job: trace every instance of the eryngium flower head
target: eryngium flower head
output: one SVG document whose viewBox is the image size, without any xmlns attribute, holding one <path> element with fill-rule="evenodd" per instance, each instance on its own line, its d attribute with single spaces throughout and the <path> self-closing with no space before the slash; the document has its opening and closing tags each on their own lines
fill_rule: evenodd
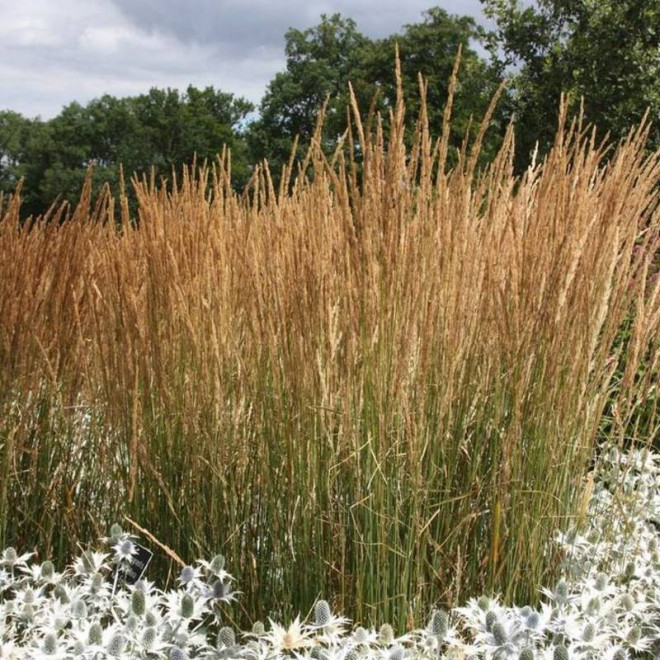
<svg viewBox="0 0 660 660">
<path fill-rule="evenodd" d="M 438 638 L 443 639 L 447 634 L 449 625 L 448 624 L 448 614 L 443 610 L 438 610 L 433 613 L 430 623 L 430 632 Z"/>
<path fill-rule="evenodd" d="M 44 655 L 54 655 L 57 651 L 57 638 L 55 634 L 50 632 L 45 635 L 42 648 Z"/>
<path fill-rule="evenodd" d="M 122 652 L 124 649 L 126 641 L 125 637 L 121 633 L 116 633 L 111 638 L 107 648 L 109 656 L 117 657 L 121 656 Z"/>
<path fill-rule="evenodd" d="M 40 575 L 42 579 L 47 580 L 51 579 L 54 575 L 55 571 L 53 562 L 49 560 L 42 562 L 40 570 Z"/>
<path fill-rule="evenodd" d="M 153 646 L 156 640 L 157 636 L 157 631 L 155 627 L 151 626 L 147 626 L 143 631 L 141 639 L 141 643 L 144 648 L 148 650 Z"/>
<path fill-rule="evenodd" d="M 503 646 L 507 643 L 508 639 L 505 627 L 501 622 L 497 621 L 492 625 L 492 632 L 495 642 L 497 646 Z"/>
<path fill-rule="evenodd" d="M 329 623 L 332 617 L 331 609 L 328 602 L 324 600 L 319 600 L 315 606 L 315 625 L 319 627 L 323 627 Z"/>
<path fill-rule="evenodd" d="M 186 593 L 181 599 L 180 612 L 182 617 L 187 619 L 193 616 L 194 610 L 194 600 L 191 595 Z"/>
<path fill-rule="evenodd" d="M 188 656 L 186 652 L 182 649 L 177 647 L 173 647 L 170 651 L 169 656 L 169 660 L 188 660 Z"/>
<path fill-rule="evenodd" d="M 234 630 L 230 626 L 225 626 L 220 629 L 218 633 L 217 644 L 218 648 L 224 648 L 222 647 L 230 648 L 236 645 L 236 639 Z"/>
<path fill-rule="evenodd" d="M 488 632 L 492 632 L 493 625 L 497 622 L 497 616 L 496 611 L 490 610 L 486 613 L 485 622 L 486 629 Z"/>
<path fill-rule="evenodd" d="M 179 578 L 179 582 L 184 585 L 192 582 L 196 576 L 194 567 L 189 565 L 185 565 L 182 570 Z"/>
<path fill-rule="evenodd" d="M 110 539 L 115 542 L 116 542 L 122 537 L 124 533 L 122 527 L 118 523 L 114 523 L 110 529 Z"/>
<path fill-rule="evenodd" d="M 225 566 L 225 557 L 220 554 L 214 556 L 209 565 L 209 570 L 217 575 L 223 573 Z"/>
<path fill-rule="evenodd" d="M 263 639 L 270 643 L 274 651 L 291 651 L 309 647 L 314 645 L 314 643 L 303 629 L 299 616 L 290 625 L 287 630 L 270 619 L 271 630 L 265 635 Z"/>
<path fill-rule="evenodd" d="M 136 588 L 131 595 L 131 608 L 133 612 L 136 616 L 141 616 L 145 613 L 146 605 L 146 601 L 144 592 Z"/>
<path fill-rule="evenodd" d="M 103 630 L 101 625 L 97 622 L 91 625 L 88 631 L 87 638 L 89 645 L 95 646 L 99 646 L 102 644 Z"/>
<path fill-rule="evenodd" d="M 394 639 L 394 634 L 392 626 L 389 624 L 383 624 L 379 630 L 379 642 L 383 645 L 388 646 L 393 643 Z"/>
</svg>

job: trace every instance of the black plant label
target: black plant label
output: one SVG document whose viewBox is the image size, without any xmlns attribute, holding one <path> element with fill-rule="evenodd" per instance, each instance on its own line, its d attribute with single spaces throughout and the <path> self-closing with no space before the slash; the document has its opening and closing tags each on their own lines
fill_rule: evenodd
<svg viewBox="0 0 660 660">
<path fill-rule="evenodd" d="M 126 584 L 134 584 L 142 578 L 154 554 L 145 547 L 135 543 L 135 552 L 130 559 L 123 563 L 117 568 L 118 574 L 118 578 Z"/>
</svg>

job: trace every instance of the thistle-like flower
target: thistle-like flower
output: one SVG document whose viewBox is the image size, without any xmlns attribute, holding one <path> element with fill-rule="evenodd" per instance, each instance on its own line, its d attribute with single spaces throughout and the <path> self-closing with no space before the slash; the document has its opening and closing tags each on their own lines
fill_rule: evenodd
<svg viewBox="0 0 660 660">
<path fill-rule="evenodd" d="M 269 619 L 271 629 L 263 637 L 273 651 L 280 652 L 298 651 L 310 647 L 314 644 L 308 631 L 306 631 L 300 620 L 299 616 L 286 628 L 283 627 Z"/>
</svg>

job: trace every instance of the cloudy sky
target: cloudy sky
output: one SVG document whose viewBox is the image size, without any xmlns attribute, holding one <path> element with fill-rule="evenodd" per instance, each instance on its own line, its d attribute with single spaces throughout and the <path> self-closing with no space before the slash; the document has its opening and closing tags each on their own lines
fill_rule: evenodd
<svg viewBox="0 0 660 660">
<path fill-rule="evenodd" d="M 87 0 L 0 0 L 0 110 L 11 109 L 28 116 L 53 117 L 66 104 L 74 100 L 84 103 L 104 93 L 122 96 L 142 93 L 154 86 L 184 89 L 190 84 L 202 87 L 209 85 L 258 102 L 268 82 L 276 72 L 285 68 L 284 33 L 290 27 L 302 29 L 317 24 L 321 14 L 338 12 L 355 19 L 359 30 L 372 37 L 382 37 L 398 31 L 403 24 L 418 22 L 423 11 L 438 5 L 451 13 L 472 15 L 483 21 L 479 0 L 309 0 Z"/>
</svg>

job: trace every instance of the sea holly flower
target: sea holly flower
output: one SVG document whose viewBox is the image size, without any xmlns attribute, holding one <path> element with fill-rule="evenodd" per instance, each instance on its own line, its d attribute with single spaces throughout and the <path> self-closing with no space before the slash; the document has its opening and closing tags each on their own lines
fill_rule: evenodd
<svg viewBox="0 0 660 660">
<path fill-rule="evenodd" d="M 118 541 L 113 547 L 116 563 L 123 563 L 131 560 L 138 552 L 136 545 L 130 539 L 126 538 Z"/>
<path fill-rule="evenodd" d="M 196 588 L 199 589 L 203 586 L 201 568 L 185 565 L 182 569 L 178 579 L 177 580 L 181 587 L 188 589 Z"/>
<path fill-rule="evenodd" d="M 302 624 L 299 615 L 286 629 L 270 619 L 269 620 L 271 629 L 265 634 L 263 638 L 273 651 L 281 653 L 295 651 L 297 652 L 315 645 L 309 633 Z"/>
<path fill-rule="evenodd" d="M 233 576 L 225 570 L 225 559 L 223 555 L 218 554 L 210 561 L 202 560 L 198 560 L 198 564 L 204 569 L 208 576 L 221 580 L 223 582 L 231 582 L 235 580 Z"/>
<path fill-rule="evenodd" d="M 73 567 L 75 574 L 81 577 L 88 577 L 97 573 L 101 573 L 110 569 L 109 565 L 105 561 L 110 555 L 107 553 L 85 550 L 74 562 Z"/>
<path fill-rule="evenodd" d="M 222 580 L 218 579 L 214 581 L 210 587 L 203 587 L 202 596 L 210 602 L 223 602 L 228 603 L 236 600 L 236 596 L 242 592 L 234 590 L 229 582 L 225 582 Z"/>
<path fill-rule="evenodd" d="M 327 601 L 323 600 L 319 600 L 315 606 L 315 619 L 313 623 L 307 625 L 306 628 L 311 634 L 315 634 L 315 638 L 318 643 L 329 645 L 336 644 L 342 639 L 346 632 L 350 619 L 336 615 L 332 611 Z"/>
<path fill-rule="evenodd" d="M 13 547 L 9 547 L 5 549 L 0 557 L 0 567 L 8 569 L 23 568 L 27 568 L 27 562 L 31 557 L 35 556 L 35 552 L 30 552 L 19 555 Z"/>
</svg>

